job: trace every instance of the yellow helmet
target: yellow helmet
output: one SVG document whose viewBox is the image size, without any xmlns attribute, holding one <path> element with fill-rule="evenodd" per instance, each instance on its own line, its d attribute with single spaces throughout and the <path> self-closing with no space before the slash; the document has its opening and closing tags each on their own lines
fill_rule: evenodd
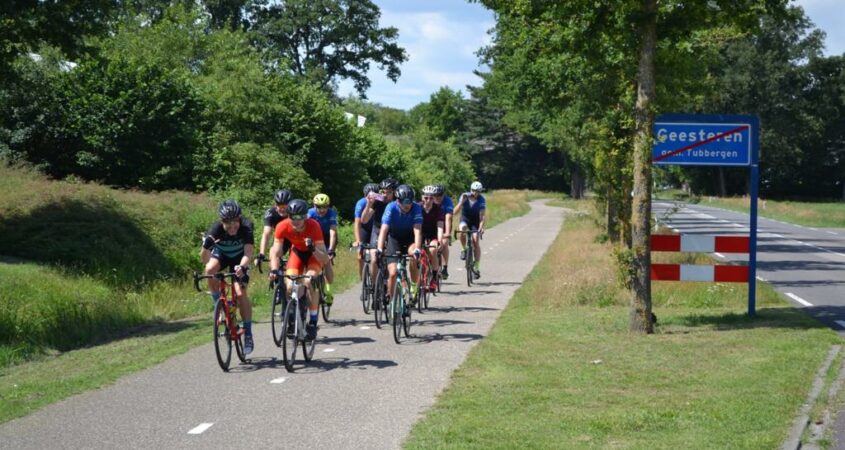
<svg viewBox="0 0 845 450">
<path fill-rule="evenodd" d="M 313 200 L 314 205 L 319 207 L 320 206 L 329 206 L 330 202 L 329 196 L 325 194 L 321 193 L 315 196 Z"/>
</svg>

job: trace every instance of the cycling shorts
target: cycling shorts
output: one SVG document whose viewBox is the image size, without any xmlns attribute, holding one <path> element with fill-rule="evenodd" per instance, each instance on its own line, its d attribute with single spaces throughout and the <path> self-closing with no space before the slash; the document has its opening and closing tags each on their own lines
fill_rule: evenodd
<svg viewBox="0 0 845 450">
<path fill-rule="evenodd" d="M 285 273 L 289 275 L 301 275 L 308 271 L 312 271 L 318 273 L 322 272 L 322 266 L 312 252 L 301 252 L 292 247 L 287 264 Z"/>
<path fill-rule="evenodd" d="M 235 257 L 230 257 L 223 255 L 217 247 L 214 247 L 211 251 L 211 258 L 217 259 L 219 262 L 221 272 L 234 272 L 234 267 L 240 264 L 243 257 L 243 252 Z M 246 274 L 238 280 L 243 285 L 247 285 L 249 282 L 249 275 Z"/>
</svg>

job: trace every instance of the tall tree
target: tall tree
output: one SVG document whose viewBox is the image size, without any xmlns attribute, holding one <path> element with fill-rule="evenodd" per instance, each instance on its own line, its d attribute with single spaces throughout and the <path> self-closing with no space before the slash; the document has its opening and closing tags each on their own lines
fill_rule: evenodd
<svg viewBox="0 0 845 450">
<path fill-rule="evenodd" d="M 308 78 L 327 90 L 339 79 L 352 79 L 359 94 L 364 96 L 371 83 L 367 75 L 371 63 L 376 63 L 379 69 L 386 71 L 388 78 L 395 82 L 401 74 L 399 65 L 408 59 L 405 50 L 397 44 L 398 30 L 394 27 L 381 28 L 379 24 L 380 8 L 369 0 L 281 0 L 270 4 L 257 5 L 252 12 L 253 22 L 251 28 L 256 36 L 257 45 L 264 50 L 266 57 L 272 65 L 287 68 L 294 73 Z"/>
</svg>

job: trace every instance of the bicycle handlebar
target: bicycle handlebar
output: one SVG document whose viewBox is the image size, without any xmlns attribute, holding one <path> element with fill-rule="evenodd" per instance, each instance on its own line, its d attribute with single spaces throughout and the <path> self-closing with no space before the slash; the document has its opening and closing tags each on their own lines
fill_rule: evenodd
<svg viewBox="0 0 845 450">
<path fill-rule="evenodd" d="M 227 278 L 231 278 L 233 281 L 238 279 L 236 272 L 222 273 L 218 272 L 218 273 L 211 275 L 201 275 L 197 272 L 193 272 L 193 276 L 194 286 L 197 291 L 201 292 L 199 285 L 199 281 L 203 279 L 209 279 L 213 278 L 221 281 Z M 247 274 L 249 270 L 245 270 L 244 273 Z"/>
</svg>

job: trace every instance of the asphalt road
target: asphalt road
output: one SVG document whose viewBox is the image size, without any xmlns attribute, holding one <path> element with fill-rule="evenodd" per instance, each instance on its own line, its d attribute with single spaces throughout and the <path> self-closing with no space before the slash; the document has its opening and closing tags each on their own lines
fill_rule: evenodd
<svg viewBox="0 0 845 450">
<path fill-rule="evenodd" d="M 251 364 L 237 365 L 227 374 L 218 367 L 211 342 L 154 367 L 123 378 L 111 386 L 74 396 L 30 415 L 0 425 L 0 449 L 225 448 L 328 448 L 397 449 L 412 427 L 448 383 L 450 375 L 474 345 L 485 337 L 512 295 L 555 238 L 563 220 L 563 210 L 532 201 L 532 212 L 486 231 L 483 241 L 482 278 L 471 288 L 467 288 L 455 244 L 452 248 L 449 280 L 426 314 L 414 314 L 413 339 L 395 345 L 390 328 L 376 329 L 371 317 L 363 315 L 356 288 L 337 297 L 332 313 L 335 323 L 322 325 L 313 363 L 290 374 L 283 368 L 281 352 L 273 343 L 268 321 L 254 325 L 256 347 Z"/>
<path fill-rule="evenodd" d="M 845 229 L 822 229 L 791 224 L 760 217 L 758 221 L 757 278 L 769 283 L 797 308 L 799 308 L 845 337 Z M 750 215 L 695 204 L 686 204 L 664 201 L 654 201 L 653 212 L 660 222 L 684 234 L 749 235 Z M 841 411 L 832 427 L 835 434 L 834 450 L 845 450 L 845 411 Z M 748 261 L 748 256 L 744 254 L 714 254 L 720 259 L 726 261 Z"/>
</svg>

